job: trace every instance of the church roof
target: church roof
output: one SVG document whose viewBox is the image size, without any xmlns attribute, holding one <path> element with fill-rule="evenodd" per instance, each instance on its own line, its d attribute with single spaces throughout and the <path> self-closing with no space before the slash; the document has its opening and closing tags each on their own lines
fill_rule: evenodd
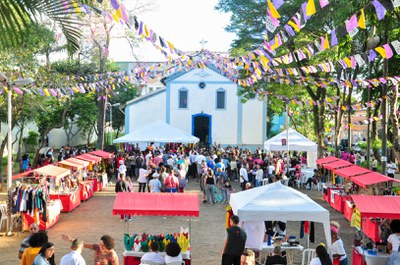
<svg viewBox="0 0 400 265">
<path fill-rule="evenodd" d="M 126 106 L 137 103 L 138 102 L 142 101 L 155 96 L 162 93 L 166 91 L 166 87 L 162 88 L 152 92 L 140 97 L 135 98 L 127 102 L 126 101 Z"/>
</svg>

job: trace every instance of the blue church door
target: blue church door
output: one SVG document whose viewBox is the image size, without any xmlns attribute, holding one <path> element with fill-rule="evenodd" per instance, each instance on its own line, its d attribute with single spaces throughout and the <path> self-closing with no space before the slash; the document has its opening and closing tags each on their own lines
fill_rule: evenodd
<svg viewBox="0 0 400 265">
<path fill-rule="evenodd" d="M 200 145 L 205 146 L 203 145 L 207 146 L 212 144 L 212 116 L 210 115 L 205 114 L 201 113 L 202 114 L 198 114 L 192 115 L 192 134 L 200 139 Z"/>
</svg>

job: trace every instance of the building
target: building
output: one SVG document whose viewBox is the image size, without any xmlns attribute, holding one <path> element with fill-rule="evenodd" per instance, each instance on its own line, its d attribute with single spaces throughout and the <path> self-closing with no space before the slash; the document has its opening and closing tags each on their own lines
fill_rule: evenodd
<svg viewBox="0 0 400 265">
<path fill-rule="evenodd" d="M 203 68 L 201 69 L 194 69 L 187 72 L 178 72 L 166 77 L 161 81 L 166 85 L 145 95 L 127 102 L 125 110 L 126 115 L 125 130 L 129 133 L 150 123 L 158 120 L 162 120 L 171 125 L 198 137 L 201 143 L 206 145 L 214 143 L 225 145 L 240 146 L 251 148 L 262 146 L 266 133 L 266 102 L 255 99 L 242 103 L 241 98 L 237 95 L 238 85 L 211 68 Z"/>
</svg>

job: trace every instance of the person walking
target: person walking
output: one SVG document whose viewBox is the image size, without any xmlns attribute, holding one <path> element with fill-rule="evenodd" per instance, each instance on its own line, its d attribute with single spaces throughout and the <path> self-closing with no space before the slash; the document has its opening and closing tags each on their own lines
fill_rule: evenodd
<svg viewBox="0 0 400 265">
<path fill-rule="evenodd" d="M 216 202 L 215 194 L 214 189 L 216 182 L 214 174 L 212 169 L 210 168 L 208 168 L 204 181 L 204 185 L 206 192 L 207 202 L 211 204 L 215 204 Z"/>
<path fill-rule="evenodd" d="M 339 265 L 347 265 L 348 261 L 344 246 L 342 239 L 338 236 L 339 228 L 340 230 L 340 225 L 336 222 L 331 221 L 331 225 L 330 229 L 331 231 L 331 235 L 332 245 L 331 250 L 334 260 L 339 258 Z"/>
<path fill-rule="evenodd" d="M 85 259 L 83 258 L 81 254 L 84 246 L 84 244 L 83 240 L 79 239 L 75 239 L 72 241 L 71 248 L 71 252 L 65 255 L 61 258 L 60 265 L 86 265 Z"/>
<path fill-rule="evenodd" d="M 227 235 L 223 245 L 222 254 L 222 258 L 221 265 L 240 265 L 241 260 L 241 256 L 244 251 L 247 238 L 247 235 L 245 231 L 241 229 L 238 225 L 240 220 L 237 215 L 233 215 L 230 219 L 230 225 L 231 227 L 227 229 Z"/>
</svg>

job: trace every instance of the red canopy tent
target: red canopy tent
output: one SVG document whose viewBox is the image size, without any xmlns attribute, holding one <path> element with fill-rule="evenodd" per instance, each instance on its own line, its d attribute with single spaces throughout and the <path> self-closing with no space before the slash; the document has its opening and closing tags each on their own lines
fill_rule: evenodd
<svg viewBox="0 0 400 265">
<path fill-rule="evenodd" d="M 84 167 L 88 167 L 90 163 L 87 161 L 79 159 L 73 158 L 68 158 L 70 159 L 66 159 L 65 161 L 69 161 L 75 164 L 78 164 L 83 166 Z"/>
<path fill-rule="evenodd" d="M 378 196 L 356 195 L 352 195 L 352 198 L 357 208 L 360 212 L 362 218 L 377 218 L 396 219 L 400 218 L 400 196 Z"/>
<path fill-rule="evenodd" d="M 95 150 L 97 151 L 93 151 L 88 154 L 99 156 L 99 157 L 108 159 L 109 158 L 113 158 L 114 156 L 114 154 L 112 153 L 107 152 L 100 150 Z"/>
<path fill-rule="evenodd" d="M 75 158 L 79 159 L 93 163 L 97 163 L 101 161 L 101 158 L 97 156 L 88 154 L 83 154 L 75 157 Z"/>
<path fill-rule="evenodd" d="M 340 159 L 333 156 L 328 156 L 328 157 L 317 159 L 316 162 L 318 165 L 321 165 L 333 162 L 340 160 Z"/>
<path fill-rule="evenodd" d="M 129 193 L 121 192 L 117 194 L 112 211 L 113 215 L 133 215 L 156 216 L 192 216 L 199 217 L 199 198 L 197 194 L 189 193 Z"/>
<path fill-rule="evenodd" d="M 340 159 L 340 160 L 327 164 L 323 165 L 323 167 L 329 170 L 334 170 L 346 167 L 352 166 L 353 164 L 347 161 L 343 160 Z"/>
<path fill-rule="evenodd" d="M 360 186 L 364 188 L 366 188 L 366 186 L 376 184 L 390 181 L 393 182 L 400 182 L 400 181 L 375 172 L 372 172 L 370 173 L 354 177 L 351 178 L 351 181 Z"/>
<path fill-rule="evenodd" d="M 75 170 L 79 170 L 84 168 L 85 167 L 81 164 L 75 163 L 67 159 L 68 160 L 63 160 L 56 163 L 61 164 L 61 166 L 64 166 L 68 168 L 68 167 L 73 169 Z"/>
<path fill-rule="evenodd" d="M 336 170 L 335 173 L 337 175 L 343 177 L 347 179 L 351 179 L 349 178 L 352 177 L 368 173 L 372 173 L 373 171 L 370 170 L 359 166 L 349 166 L 351 167 L 347 167 Z"/>
</svg>

